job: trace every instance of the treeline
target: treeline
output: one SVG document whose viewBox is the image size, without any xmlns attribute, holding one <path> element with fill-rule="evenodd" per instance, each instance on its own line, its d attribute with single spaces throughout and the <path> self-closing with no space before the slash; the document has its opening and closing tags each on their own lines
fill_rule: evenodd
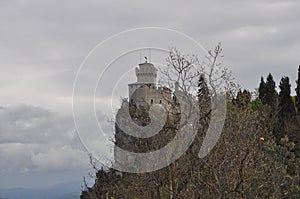
<svg viewBox="0 0 300 199">
<path fill-rule="evenodd" d="M 195 140 L 185 154 L 172 164 L 160 170 L 148 173 L 135 174 L 116 171 L 112 169 L 101 169 L 96 172 L 95 184 L 91 187 L 87 187 L 82 191 L 81 199 L 110 198 L 141 199 L 156 198 L 154 199 L 218 198 L 300 198 L 299 138 L 300 130 L 300 68 L 299 66 L 296 92 L 296 96 L 291 96 L 291 85 L 288 77 L 283 77 L 279 84 L 279 94 L 276 89 L 276 85 L 271 74 L 265 79 L 261 78 L 257 96 L 253 96 L 249 91 L 245 90 L 234 93 L 234 88 L 228 92 L 228 99 L 226 120 L 221 136 L 213 150 L 203 159 L 198 158 L 198 153 L 210 121 L 210 97 L 205 76 L 199 75 L 198 97 L 201 114 L 198 131 Z M 155 143 L 159 147 L 165 134 L 161 133 L 152 140 L 139 145 L 146 149 Z M 170 120 L 169 125 L 173 122 L 174 126 L 163 129 L 169 137 L 176 134 L 176 122 Z"/>
<path fill-rule="evenodd" d="M 298 71 L 298 77 L 296 81 L 295 80 L 296 86 L 295 90 L 297 95 L 293 96 L 291 94 L 291 83 L 289 77 L 286 76 L 282 77 L 278 87 L 279 87 L 279 94 L 276 89 L 276 84 L 270 72 L 267 77 L 265 82 L 262 76 L 258 91 L 259 93 L 258 98 L 253 103 L 254 107 L 258 107 L 260 103 L 264 108 L 268 109 L 270 119 L 273 124 L 271 129 L 278 143 L 283 137 L 287 136 L 297 146 L 295 149 L 296 154 L 299 158 L 300 152 L 299 154 L 300 132 L 300 125 L 299 121 L 300 113 L 300 65 Z"/>
</svg>

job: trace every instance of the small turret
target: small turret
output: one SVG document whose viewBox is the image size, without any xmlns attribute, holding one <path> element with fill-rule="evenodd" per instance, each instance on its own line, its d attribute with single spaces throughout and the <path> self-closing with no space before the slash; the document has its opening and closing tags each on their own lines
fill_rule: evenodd
<svg viewBox="0 0 300 199">
<path fill-rule="evenodd" d="M 156 84 L 157 72 L 157 70 L 155 66 L 151 63 L 146 62 L 144 63 L 139 64 L 139 67 L 136 68 L 137 83 L 154 84 Z"/>
</svg>

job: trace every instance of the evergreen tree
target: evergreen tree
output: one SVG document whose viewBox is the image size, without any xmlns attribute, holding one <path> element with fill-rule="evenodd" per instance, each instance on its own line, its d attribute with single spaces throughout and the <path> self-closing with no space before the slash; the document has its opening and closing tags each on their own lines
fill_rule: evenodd
<svg viewBox="0 0 300 199">
<path fill-rule="evenodd" d="M 297 110 L 297 114 L 300 115 L 300 67 L 299 65 L 298 72 L 298 79 L 296 81 L 296 85 L 297 85 L 295 90 L 296 92 L 296 102 Z"/>
<path fill-rule="evenodd" d="M 279 113 L 279 119 L 284 122 L 285 121 L 292 120 L 296 113 L 294 104 L 292 100 L 291 93 L 291 86 L 289 82 L 289 78 L 287 77 L 283 77 L 281 80 L 279 87 L 280 88 L 279 99 L 279 105 L 278 109 Z"/>
<path fill-rule="evenodd" d="M 240 89 L 237 95 L 236 99 L 233 100 L 234 104 L 238 107 L 242 109 L 246 109 L 249 105 L 251 101 L 251 93 L 248 91 L 244 89 L 243 91 L 243 93 Z"/>
<path fill-rule="evenodd" d="M 265 86 L 265 101 L 270 107 L 273 113 L 274 113 L 276 109 L 277 93 L 276 89 L 276 85 L 271 74 L 272 73 L 269 73 Z"/>
<path fill-rule="evenodd" d="M 266 82 L 265 84 L 264 79 L 265 78 L 261 77 L 261 80 L 258 91 L 259 91 L 259 99 L 261 100 L 262 104 L 266 104 Z"/>
<path fill-rule="evenodd" d="M 198 99 L 199 103 L 203 102 L 202 103 L 207 101 L 208 99 L 209 101 L 209 91 L 206 81 L 204 74 L 201 74 L 199 78 L 198 85 Z"/>
<path fill-rule="evenodd" d="M 261 80 L 258 91 L 259 91 L 259 98 L 261 101 L 263 105 L 268 105 L 271 109 L 271 115 L 274 115 L 275 111 L 276 111 L 277 97 L 276 85 L 273 79 L 273 77 L 270 72 L 265 82 L 263 77 L 261 77 Z"/>
<path fill-rule="evenodd" d="M 199 106 L 200 112 L 200 119 L 207 118 L 211 110 L 211 106 L 209 89 L 205 78 L 204 74 L 201 74 L 199 78 L 198 85 L 198 92 L 197 94 Z"/>
</svg>

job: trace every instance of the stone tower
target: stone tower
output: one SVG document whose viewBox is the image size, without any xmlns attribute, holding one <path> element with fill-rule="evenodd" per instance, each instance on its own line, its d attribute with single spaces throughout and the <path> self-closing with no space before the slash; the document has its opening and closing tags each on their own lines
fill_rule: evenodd
<svg viewBox="0 0 300 199">
<path fill-rule="evenodd" d="M 137 82 L 129 84 L 129 102 L 132 103 L 136 104 L 137 106 L 142 105 L 142 106 L 156 104 L 164 104 L 162 105 L 166 106 L 169 104 L 172 99 L 172 92 L 169 88 L 163 87 L 157 87 L 157 68 L 151 63 L 146 62 L 138 65 L 135 72 L 136 72 Z"/>
<path fill-rule="evenodd" d="M 118 111 L 117 116 L 119 122 L 123 121 L 126 127 L 125 130 L 116 122 L 115 127 L 116 131 L 115 136 L 115 145 L 126 151 L 137 153 L 145 153 L 149 151 L 154 151 L 161 148 L 166 145 L 169 140 L 175 136 L 175 130 L 180 117 L 176 99 L 173 95 L 172 90 L 166 87 L 161 87 L 157 86 L 157 68 L 151 63 L 146 62 L 138 65 L 135 72 L 136 72 L 137 81 L 128 85 L 129 87 L 129 103 L 127 100 L 123 100 L 121 107 Z M 151 122 L 151 118 L 149 116 L 150 105 L 161 104 L 167 113 L 168 129 L 174 128 L 174 131 L 166 130 L 164 127 L 157 132 L 154 136 L 147 138 L 141 138 L 130 135 L 126 132 L 134 129 L 129 127 L 134 124 L 145 127 Z M 114 165 L 123 166 L 127 167 L 130 163 L 134 162 L 134 167 L 139 167 L 140 163 L 132 155 L 115 152 L 119 149 L 115 147 L 114 154 Z M 125 116 L 121 114 L 129 110 L 129 115 Z"/>
</svg>

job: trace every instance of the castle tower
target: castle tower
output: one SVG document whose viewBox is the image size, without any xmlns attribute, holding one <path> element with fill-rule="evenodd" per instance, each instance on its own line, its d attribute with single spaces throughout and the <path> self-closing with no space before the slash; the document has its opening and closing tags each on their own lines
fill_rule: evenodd
<svg viewBox="0 0 300 199">
<path fill-rule="evenodd" d="M 161 104 L 165 109 L 168 115 L 168 121 L 171 121 L 177 124 L 179 116 L 177 107 L 173 107 L 176 103 L 173 98 L 171 89 L 164 87 L 158 87 L 156 78 L 158 70 L 153 64 L 147 62 L 139 64 L 135 71 L 136 73 L 137 81 L 128 85 L 129 87 L 129 101 L 130 109 L 125 111 L 129 111 L 131 117 L 132 121 L 140 126 L 148 125 L 151 119 L 147 117 L 149 109 L 152 105 L 157 104 Z M 149 149 L 153 149 L 162 148 L 166 144 L 162 142 L 157 142 L 158 137 L 151 137 L 146 140 L 130 136 L 120 128 L 116 122 L 116 127 L 115 140 L 116 146 L 118 146 L 125 150 L 138 153 L 144 153 L 149 151 Z M 134 159 L 131 155 L 124 156 L 119 153 L 114 153 L 114 164 L 119 165 L 125 166 L 128 164 L 125 162 L 135 162 L 135 166 L 138 167 L 140 163 Z M 122 101 L 121 110 L 123 106 L 124 108 L 123 103 L 128 105 L 126 100 Z M 161 133 L 168 136 L 169 131 Z M 159 133 L 154 136 L 160 136 L 162 134 Z"/>
<path fill-rule="evenodd" d="M 153 64 L 146 61 L 145 63 L 142 63 L 137 67 L 135 73 L 136 71 L 137 82 L 129 84 L 128 83 L 129 89 L 129 102 L 134 103 L 137 105 L 141 105 L 143 106 L 147 104 L 149 105 L 156 104 L 167 104 L 171 99 L 171 90 L 165 87 L 163 88 L 157 88 L 157 74 L 158 70 L 157 69 Z"/>
<path fill-rule="evenodd" d="M 137 68 L 136 69 L 137 82 L 139 83 L 148 84 L 156 84 L 157 72 L 157 70 L 155 66 L 151 63 L 146 62 L 144 63 L 139 64 L 139 67 Z"/>
<path fill-rule="evenodd" d="M 152 63 L 145 62 L 140 64 L 139 65 L 136 69 L 135 71 L 137 79 L 137 82 L 129 84 L 129 99 L 135 98 L 138 96 L 132 96 L 134 93 L 139 96 L 142 97 L 141 94 L 141 91 L 138 91 L 138 89 L 141 90 L 145 90 L 143 89 L 146 85 L 147 86 L 150 88 L 156 88 L 157 69 Z M 138 92 L 140 93 L 139 95 L 137 92 Z"/>
</svg>

